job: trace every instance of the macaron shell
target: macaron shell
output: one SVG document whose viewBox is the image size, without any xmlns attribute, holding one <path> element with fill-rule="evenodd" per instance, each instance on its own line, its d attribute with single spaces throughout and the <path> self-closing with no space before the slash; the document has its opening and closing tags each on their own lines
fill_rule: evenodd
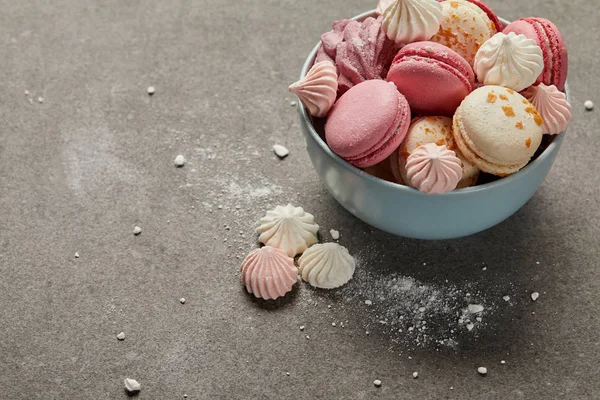
<svg viewBox="0 0 600 400">
<path fill-rule="evenodd" d="M 534 106 L 520 94 L 504 87 L 496 86 L 484 86 L 471 93 L 463 102 L 456 112 L 453 119 L 453 133 L 456 143 L 464 156 L 481 170 L 496 175 L 503 176 L 516 172 L 527 164 L 541 143 L 542 137 L 542 120 Z"/>
<path fill-rule="evenodd" d="M 452 118 L 440 116 L 424 117 L 413 119 L 408 131 L 407 135 L 397 151 L 395 152 L 398 172 L 404 182 L 409 182 L 406 169 L 407 158 L 419 147 L 426 144 L 434 143 L 440 146 L 446 146 L 449 150 L 453 150 L 458 158 L 461 160 L 463 175 L 456 188 L 463 188 L 472 186 L 476 183 L 479 176 L 480 170 L 467 160 L 457 147 L 454 140 L 452 132 Z"/>
<path fill-rule="evenodd" d="M 547 85 L 555 85 L 560 91 L 564 91 L 568 70 L 568 54 L 566 45 L 560 32 L 556 26 L 550 21 L 546 19 L 530 17 L 532 18 L 522 18 L 508 25 L 503 32 L 506 33 L 513 32 L 517 34 L 523 34 L 529 38 L 535 40 L 542 50 L 544 61 L 544 70 L 537 80 L 535 84 L 543 83 Z"/>
<path fill-rule="evenodd" d="M 401 93 L 406 97 L 414 114 L 451 116 L 464 98 L 472 91 L 474 84 L 474 74 L 472 69 L 466 61 L 458 54 L 447 47 L 437 43 L 425 41 L 410 44 L 404 47 L 398 54 L 393 62 L 387 77 L 388 81 L 393 82 Z"/>
<path fill-rule="evenodd" d="M 431 40 L 447 46 L 462 56 L 472 66 L 476 54 L 479 48 L 482 44 L 496 33 L 496 27 L 484 11 L 476 5 L 465 0 L 450 0 L 441 2 L 443 9 L 442 11 L 444 16 L 439 31 Z"/>
<path fill-rule="evenodd" d="M 358 167 L 366 167 L 374 165 L 384 160 L 397 148 L 403 139 L 408 128 L 410 117 L 410 109 L 407 101 L 398 91 L 394 85 L 382 80 L 369 80 L 356 85 L 346 92 L 335 104 L 331 110 L 325 128 L 325 137 L 330 148 L 337 154 L 352 164 Z"/>
<path fill-rule="evenodd" d="M 504 26 L 498 17 L 493 11 L 490 6 L 483 2 L 484 1 L 476 0 L 467 0 L 470 2 L 476 5 L 486 13 L 488 17 L 493 22 L 497 32 L 501 32 L 504 28 Z"/>
</svg>

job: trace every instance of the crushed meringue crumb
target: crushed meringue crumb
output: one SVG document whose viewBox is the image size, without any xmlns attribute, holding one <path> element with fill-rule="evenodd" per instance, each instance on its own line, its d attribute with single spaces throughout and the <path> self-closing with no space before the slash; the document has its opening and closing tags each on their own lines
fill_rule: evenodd
<svg viewBox="0 0 600 400">
<path fill-rule="evenodd" d="M 533 292 L 531 295 L 531 299 L 534 301 L 536 301 L 539 297 L 539 293 L 537 292 Z"/>
<path fill-rule="evenodd" d="M 586 110 L 590 111 L 593 110 L 594 106 L 594 103 L 590 100 L 588 100 L 584 102 L 584 106 Z"/>
<path fill-rule="evenodd" d="M 276 144 L 274 145 L 273 146 L 273 150 L 276 155 L 280 158 L 282 159 L 289 155 L 289 150 L 285 147 L 281 145 L 277 144 Z"/>
<path fill-rule="evenodd" d="M 487 371 L 488 372 L 486 367 L 478 367 L 477 372 L 481 375 L 483 376 L 487 375 Z"/>
</svg>

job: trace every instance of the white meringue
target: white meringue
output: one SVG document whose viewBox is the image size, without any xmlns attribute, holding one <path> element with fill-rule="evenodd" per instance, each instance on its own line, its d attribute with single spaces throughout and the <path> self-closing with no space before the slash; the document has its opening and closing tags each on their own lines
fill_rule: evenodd
<svg viewBox="0 0 600 400">
<path fill-rule="evenodd" d="M 319 227 L 314 221 L 313 215 L 307 213 L 300 207 L 295 207 L 289 204 L 286 207 L 278 206 L 273 210 L 268 211 L 265 217 L 261 218 L 257 230 L 260 242 L 283 250 L 291 257 L 303 252 L 312 245 L 318 242 L 316 235 Z"/>
<path fill-rule="evenodd" d="M 507 34 L 498 33 L 486 41 L 480 48 L 476 54 L 474 62 L 474 69 L 479 81 L 487 85 L 494 85 L 503 86 L 518 91 L 525 89 L 534 83 L 540 75 L 544 67 L 544 62 L 541 48 L 531 39 L 522 34 L 511 32 Z"/>
<path fill-rule="evenodd" d="M 240 267 L 242 283 L 246 288 L 249 293 L 253 294 L 258 298 L 262 298 L 266 300 L 272 299 L 276 299 L 283 296 L 292 289 L 297 280 L 297 268 L 295 267 L 293 258 L 287 256 L 285 251 L 269 246 L 265 246 L 251 252 L 242 263 Z"/>
<path fill-rule="evenodd" d="M 388 6 L 383 13 L 383 18 L 382 27 L 390 40 L 394 40 L 398 44 L 406 44 L 418 41 L 423 41 L 428 40 L 438 32 L 443 17 L 442 10 L 442 5 L 436 0 L 396 0 L 395 3 Z"/>
<path fill-rule="evenodd" d="M 537 86 L 532 86 L 525 90 L 521 94 L 530 101 L 539 113 L 543 120 L 542 128 L 543 134 L 557 134 L 563 132 L 567 127 L 571 119 L 571 106 L 567 101 L 565 93 L 559 91 L 555 85 L 548 86 L 542 83 Z"/>
<path fill-rule="evenodd" d="M 306 251 L 298 260 L 299 268 L 302 279 L 314 287 L 326 289 L 331 289 L 339 287 L 345 284 L 352 278 L 355 268 L 355 261 L 346 248 L 336 243 L 316 244 Z"/>
<path fill-rule="evenodd" d="M 322 61 L 313 65 L 304 78 L 297 82 L 289 86 L 289 91 L 298 96 L 301 101 L 307 108 L 310 114 L 316 117 L 325 117 L 337 98 L 338 81 L 337 68 L 329 61 Z"/>
<path fill-rule="evenodd" d="M 379 0 L 376 11 L 378 15 L 382 15 L 389 6 L 397 0 Z"/>
<path fill-rule="evenodd" d="M 461 161 L 456 155 L 454 151 L 450 150 L 445 146 L 440 146 L 433 143 L 429 143 L 419 147 L 408 157 L 406 165 L 406 172 L 411 186 L 425 193 L 436 194 L 440 194 L 454 190 L 457 186 L 458 182 L 462 179 L 462 170 Z"/>
</svg>

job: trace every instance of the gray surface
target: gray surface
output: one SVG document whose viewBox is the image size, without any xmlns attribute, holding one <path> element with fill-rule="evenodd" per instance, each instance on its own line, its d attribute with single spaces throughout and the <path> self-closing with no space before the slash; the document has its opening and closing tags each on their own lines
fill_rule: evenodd
<svg viewBox="0 0 600 400">
<path fill-rule="evenodd" d="M 500 226 L 470 238 L 444 242 L 410 241 L 377 232 L 351 217 L 324 191 L 309 163 L 287 85 L 295 80 L 305 56 L 331 21 L 374 7 L 374 1 L 345 0 L 143 1 L 12 1 L 4 0 L 0 17 L 1 63 L 0 204 L 0 399 L 124 399 L 123 378 L 136 378 L 142 385 L 141 399 L 218 399 L 257 398 L 382 399 L 469 398 L 587 399 L 600 397 L 600 293 L 600 201 L 597 154 L 600 111 L 584 112 L 583 101 L 598 99 L 597 61 L 600 57 L 600 33 L 595 0 L 533 0 L 528 2 L 489 0 L 498 13 L 510 19 L 534 14 L 555 20 L 568 41 L 574 117 L 565 145 L 545 185 L 521 211 Z M 443 289 L 446 279 L 463 292 L 473 286 L 494 312 L 476 334 L 460 333 L 456 349 L 421 347 L 376 322 L 386 303 L 367 309 L 358 295 L 370 281 L 362 277 L 341 293 L 323 293 L 301 286 L 283 301 L 269 305 L 250 299 L 239 284 L 239 258 L 256 245 L 252 225 L 269 207 L 291 202 L 313 212 L 325 232 L 334 227 L 342 232 L 341 243 L 360 258 L 358 268 L 380 282 L 393 272 Z M 292 155 L 281 162 L 269 151 L 274 142 L 289 146 Z M 181 170 L 172 166 L 175 155 L 184 154 L 190 162 Z M 23 90 L 44 98 L 44 104 L 29 103 Z M 480 364 L 491 371 L 484 379 L 475 372 Z M 543 293 L 535 304 L 528 299 L 533 289 Z M 347 328 L 331 327 L 331 321 L 347 321 Z M 144 228 L 140 237 L 131 234 L 135 224 Z M 144 91 L 152 84 L 158 89 L 152 98 Z M 508 292 L 513 297 L 509 305 L 500 297 Z M 123 342 L 115 339 L 120 330 L 128 335 Z M 374 378 L 384 381 L 379 390 L 372 385 Z"/>
</svg>

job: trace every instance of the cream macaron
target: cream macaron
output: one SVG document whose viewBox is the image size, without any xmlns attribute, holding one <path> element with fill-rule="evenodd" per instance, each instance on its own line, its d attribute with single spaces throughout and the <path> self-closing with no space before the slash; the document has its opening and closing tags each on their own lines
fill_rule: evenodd
<svg viewBox="0 0 600 400">
<path fill-rule="evenodd" d="M 504 176 L 517 172 L 528 164 L 541 142 L 543 120 L 537 110 L 527 99 L 517 92 L 501 86 L 484 86 L 475 90 L 465 98 L 455 113 L 453 120 L 453 133 L 456 144 L 466 159 L 483 171 L 498 176 Z"/>
<path fill-rule="evenodd" d="M 457 188 L 463 188 L 472 186 L 476 183 L 480 173 L 479 169 L 466 159 L 457 147 L 454 140 L 452 132 L 452 118 L 439 116 L 433 117 L 423 117 L 413 119 L 410 126 L 406 137 L 396 152 L 396 157 L 391 158 L 392 164 L 397 163 L 391 166 L 400 177 L 400 181 L 408 184 L 409 181 L 406 167 L 408 159 L 415 150 L 423 145 L 433 143 L 439 146 L 445 146 L 450 150 L 454 151 L 461 162 L 462 170 L 462 177 L 458 183 Z"/>
</svg>

